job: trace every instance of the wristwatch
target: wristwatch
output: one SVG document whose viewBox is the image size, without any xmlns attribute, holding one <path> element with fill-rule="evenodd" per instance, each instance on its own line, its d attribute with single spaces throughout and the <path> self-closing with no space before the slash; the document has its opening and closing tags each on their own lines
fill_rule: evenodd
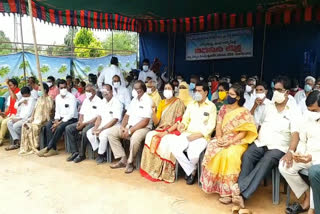
<svg viewBox="0 0 320 214">
<path fill-rule="evenodd" d="M 291 152 L 289 153 L 293 154 L 296 152 L 294 150 L 290 150 L 287 152 Z"/>
<path fill-rule="evenodd" d="M 129 127 L 128 132 L 128 133 L 131 137 L 131 131 Z"/>
</svg>

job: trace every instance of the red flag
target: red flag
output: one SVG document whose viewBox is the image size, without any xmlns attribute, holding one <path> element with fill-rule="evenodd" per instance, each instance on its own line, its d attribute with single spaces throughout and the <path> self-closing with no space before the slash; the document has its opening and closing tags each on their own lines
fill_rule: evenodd
<svg viewBox="0 0 320 214">
<path fill-rule="evenodd" d="M 192 17 L 193 27 L 193 32 L 196 32 L 197 30 L 197 22 L 196 17 Z"/>
<path fill-rule="evenodd" d="M 70 10 L 66 10 L 66 19 L 67 25 L 71 25 L 71 19 L 70 14 Z"/>
<path fill-rule="evenodd" d="M 253 16 L 252 12 L 248 12 L 250 13 L 247 13 L 247 25 L 248 27 L 252 27 L 253 25 Z"/>
<path fill-rule="evenodd" d="M 108 17 L 108 13 L 105 13 L 105 29 L 109 29 Z"/>
<path fill-rule="evenodd" d="M 177 22 L 176 24 L 177 20 L 175 19 L 173 19 L 172 22 L 172 26 L 173 30 L 172 28 L 173 32 L 177 32 Z"/>
<path fill-rule="evenodd" d="M 148 22 L 149 32 L 153 32 L 152 20 L 148 20 Z"/>
<path fill-rule="evenodd" d="M 186 30 L 186 32 L 190 32 L 190 18 L 185 18 Z"/>
<path fill-rule="evenodd" d="M 10 8 L 10 12 L 15 13 L 17 13 L 18 12 L 16 6 L 15 0 L 8 0 L 8 4 Z M 33 1 L 32 3 L 34 3 Z"/>
<path fill-rule="evenodd" d="M 220 17 L 218 13 L 214 13 L 214 29 L 216 30 L 220 28 Z"/>
<path fill-rule="evenodd" d="M 284 24 L 290 24 L 291 22 L 291 11 L 288 9 L 287 8 L 284 12 Z"/>
<path fill-rule="evenodd" d="M 47 20 L 45 8 L 43 6 L 40 7 L 41 9 L 42 18 L 45 22 Z"/>
<path fill-rule="evenodd" d="M 83 28 L 85 25 L 84 17 L 85 13 L 84 9 L 83 11 L 82 9 L 80 12 L 80 23 Z"/>
<path fill-rule="evenodd" d="M 312 21 L 312 7 L 308 7 L 306 8 L 305 9 L 305 14 L 304 18 L 306 22 Z"/>
<path fill-rule="evenodd" d="M 49 9 L 50 18 L 50 22 L 52 23 L 56 23 L 55 22 L 54 10 L 53 9 Z"/>
<path fill-rule="evenodd" d="M 266 23 L 267 25 L 271 25 L 271 12 L 267 11 L 265 17 L 266 15 L 265 20 L 266 18 Z"/>
<path fill-rule="evenodd" d="M 160 20 L 160 32 L 164 32 L 164 24 L 165 26 L 164 20 Z"/>
<path fill-rule="evenodd" d="M 115 14 L 115 28 L 117 31 L 118 27 L 118 14 Z"/>
<path fill-rule="evenodd" d="M 126 16 L 124 19 L 123 30 L 127 30 L 127 22 L 128 18 Z"/>
<path fill-rule="evenodd" d="M 200 16 L 199 19 L 199 25 L 200 31 L 204 31 L 204 16 Z"/>
<path fill-rule="evenodd" d="M 230 28 L 235 28 L 236 26 L 236 14 L 230 14 Z"/>
<path fill-rule="evenodd" d="M 98 15 L 97 12 L 93 12 L 93 17 L 94 15 L 93 19 L 94 23 L 94 29 L 95 29 L 99 28 L 97 26 L 97 19 Z"/>
<path fill-rule="evenodd" d="M 59 19 L 59 24 L 62 25 L 63 24 L 63 20 L 62 11 L 60 10 L 58 11 Z"/>
<path fill-rule="evenodd" d="M 180 28 L 180 32 L 183 32 L 183 25 L 184 23 L 182 18 L 180 18 L 179 21 Z"/>
<path fill-rule="evenodd" d="M 37 18 L 37 14 L 36 5 L 34 1 L 32 1 L 32 11 L 33 17 Z M 54 20 L 53 23 L 55 23 Z"/>
</svg>

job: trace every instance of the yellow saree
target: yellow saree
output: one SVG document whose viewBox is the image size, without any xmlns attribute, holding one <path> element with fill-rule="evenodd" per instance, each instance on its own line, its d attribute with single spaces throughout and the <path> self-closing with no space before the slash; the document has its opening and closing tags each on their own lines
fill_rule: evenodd
<svg viewBox="0 0 320 214">
<path fill-rule="evenodd" d="M 218 117 L 218 123 L 221 123 L 222 131 L 222 140 L 228 142 L 232 141 L 232 144 L 227 147 L 219 147 L 216 142 L 217 142 L 216 138 L 209 142 L 202 165 L 202 170 L 201 181 L 203 190 L 208 193 L 218 193 L 222 197 L 232 196 L 231 187 L 237 182 L 241 167 L 241 159 L 242 155 L 246 150 L 249 144 L 250 144 L 257 138 L 257 132 L 253 117 L 248 110 L 242 107 L 229 112 L 228 113 L 225 106 L 223 106 L 219 112 Z M 246 136 L 241 140 L 233 142 L 233 140 L 239 132 L 246 132 Z"/>
</svg>

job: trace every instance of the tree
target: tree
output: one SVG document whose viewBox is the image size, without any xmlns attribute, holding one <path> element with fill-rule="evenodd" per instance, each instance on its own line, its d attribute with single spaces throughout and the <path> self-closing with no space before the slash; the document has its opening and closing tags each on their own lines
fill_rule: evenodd
<svg viewBox="0 0 320 214">
<path fill-rule="evenodd" d="M 3 77 L 7 75 L 10 71 L 10 67 L 7 65 L 2 65 L 4 66 L 0 67 L 0 77 Z"/>
<path fill-rule="evenodd" d="M 70 51 L 72 46 L 73 45 L 72 42 L 74 40 L 76 33 L 77 35 L 78 29 L 74 28 L 70 28 L 67 34 L 64 38 L 64 44 L 69 47 L 70 47 Z"/>
<path fill-rule="evenodd" d="M 10 42 L 10 39 L 7 37 L 6 36 L 4 32 L 2 31 L 0 31 L 0 55 L 6 55 L 11 53 L 12 52 L 11 48 L 13 47 L 12 44 L 8 43 L 3 43 L 6 42 Z"/>
<path fill-rule="evenodd" d="M 31 68 L 29 63 L 26 59 L 23 61 L 22 62 L 19 66 L 19 69 L 23 70 L 28 68 L 32 69 Z"/>
<path fill-rule="evenodd" d="M 84 70 L 85 73 L 89 73 L 91 70 L 90 66 L 86 66 Z"/>
<path fill-rule="evenodd" d="M 136 52 L 137 50 L 137 34 L 135 33 L 119 32 L 115 32 L 113 35 L 113 49 L 116 51 L 122 50 L 120 51 Z M 109 36 L 103 43 L 103 47 L 106 49 L 112 49 L 112 36 Z"/>
<path fill-rule="evenodd" d="M 43 65 L 40 69 L 41 73 L 47 73 L 50 69 L 48 65 Z"/>
<path fill-rule="evenodd" d="M 62 74 L 66 72 L 67 70 L 67 65 L 66 64 L 62 64 L 58 71 L 58 73 L 61 73 Z"/>
<path fill-rule="evenodd" d="M 98 39 L 94 37 L 93 32 L 90 30 L 84 29 L 82 28 L 76 35 L 74 41 L 74 45 L 79 48 L 75 48 L 75 52 L 78 57 L 99 57 L 104 55 L 107 53 L 103 50 L 98 50 L 96 49 L 101 49 L 103 48 L 101 43 Z M 85 48 L 91 48 L 89 49 L 83 49 Z"/>
</svg>

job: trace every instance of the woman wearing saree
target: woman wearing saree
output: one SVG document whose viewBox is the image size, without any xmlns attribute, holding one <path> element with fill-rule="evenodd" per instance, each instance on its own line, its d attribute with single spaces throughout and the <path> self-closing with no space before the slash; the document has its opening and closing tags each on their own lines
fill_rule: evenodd
<svg viewBox="0 0 320 214">
<path fill-rule="evenodd" d="M 191 98 L 189 91 L 189 87 L 188 84 L 184 81 L 182 81 L 179 85 L 179 93 L 177 97 L 184 103 L 185 107 L 191 102 L 193 102 L 192 96 Z"/>
<path fill-rule="evenodd" d="M 49 89 L 48 85 L 45 83 L 43 83 L 45 94 L 42 95 L 40 94 L 31 117 L 22 127 L 21 138 L 20 152 L 18 153 L 21 155 L 26 155 L 36 153 L 39 146 L 39 137 L 41 128 L 46 122 L 50 120 L 50 115 L 51 115 L 54 104 L 52 98 L 48 95 Z"/>
<path fill-rule="evenodd" d="M 253 117 L 248 110 L 242 107 L 245 101 L 244 96 L 244 90 L 242 86 L 238 84 L 234 84 L 229 90 L 228 101 L 229 105 L 223 105 L 218 114 L 216 133 L 215 138 L 209 142 L 202 164 L 202 173 L 201 177 L 202 189 L 207 193 L 218 193 L 222 197 L 218 200 L 222 203 L 227 204 L 232 203 L 232 186 L 237 183 L 241 168 L 241 159 L 242 155 L 246 150 L 249 144 L 250 144 L 257 138 L 257 132 Z"/>
<path fill-rule="evenodd" d="M 146 137 L 145 144 L 142 155 L 141 165 L 140 172 L 142 176 L 152 181 L 157 181 L 174 182 L 175 176 L 175 160 L 174 156 L 170 153 L 170 145 L 174 142 L 169 142 L 166 135 L 169 134 L 181 135 L 177 130 L 177 125 L 178 121 L 181 121 L 185 108 L 183 102 L 179 99 L 173 96 L 174 92 L 174 86 L 170 83 L 166 83 L 164 90 L 164 95 L 165 99 L 161 101 L 156 111 L 154 110 L 152 117 L 155 126 L 157 126 L 156 130 L 149 132 Z"/>
</svg>

